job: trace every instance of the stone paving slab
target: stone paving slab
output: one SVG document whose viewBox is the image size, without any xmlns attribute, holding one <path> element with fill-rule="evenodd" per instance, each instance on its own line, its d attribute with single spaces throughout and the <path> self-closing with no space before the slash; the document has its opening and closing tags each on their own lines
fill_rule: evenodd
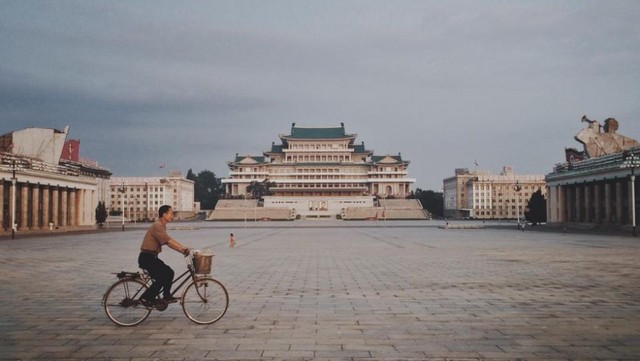
<svg viewBox="0 0 640 361">
<path fill-rule="evenodd" d="M 169 230 L 173 237 L 192 247 L 214 249 L 213 276 L 225 284 L 230 294 L 229 311 L 219 322 L 202 327 L 187 320 L 179 305 L 172 305 L 164 312 L 154 311 L 146 321 L 134 328 L 117 327 L 108 320 L 100 304 L 103 292 L 116 280 L 112 272 L 137 270 L 137 254 L 144 227 L 133 230 L 47 236 L 0 240 L 0 360 L 28 359 L 59 360 L 101 359 L 107 360 L 571 360 L 639 360 L 640 348 L 640 240 L 629 237 L 545 232 L 520 232 L 510 229 L 441 229 L 431 222 L 364 222 L 313 222 L 255 223 L 204 223 L 182 224 Z M 186 267 L 181 256 L 167 248 L 160 256 L 178 272 Z M 238 245 L 234 250 L 227 247 L 228 234 L 233 232 Z"/>
</svg>

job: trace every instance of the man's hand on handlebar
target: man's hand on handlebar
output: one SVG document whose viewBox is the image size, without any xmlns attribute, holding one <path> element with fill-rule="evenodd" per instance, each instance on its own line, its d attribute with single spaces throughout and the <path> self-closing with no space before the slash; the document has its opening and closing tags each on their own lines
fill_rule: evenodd
<svg viewBox="0 0 640 361">
<path fill-rule="evenodd" d="M 189 254 L 191 250 L 188 248 L 186 247 L 182 250 L 182 254 L 185 256 L 189 255 Z"/>
</svg>

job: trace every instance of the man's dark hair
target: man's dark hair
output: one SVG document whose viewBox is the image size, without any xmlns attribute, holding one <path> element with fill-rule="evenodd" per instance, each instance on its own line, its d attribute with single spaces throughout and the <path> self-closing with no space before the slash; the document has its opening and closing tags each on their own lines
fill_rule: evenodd
<svg viewBox="0 0 640 361">
<path fill-rule="evenodd" d="M 168 205 L 164 205 L 159 208 L 159 218 L 162 218 L 164 214 L 168 212 L 171 208 L 172 207 Z"/>
</svg>

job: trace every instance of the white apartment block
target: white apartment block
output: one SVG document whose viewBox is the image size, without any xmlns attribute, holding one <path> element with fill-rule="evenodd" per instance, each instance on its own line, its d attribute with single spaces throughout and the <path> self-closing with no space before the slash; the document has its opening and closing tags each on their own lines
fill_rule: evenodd
<svg viewBox="0 0 640 361">
<path fill-rule="evenodd" d="M 502 173 L 498 175 L 492 174 L 486 171 L 470 171 L 466 168 L 456 169 L 455 176 L 444 179 L 444 187 L 443 191 L 445 216 L 457 219 L 465 218 L 486 219 L 522 219 L 531 195 L 539 190 L 546 196 L 546 184 L 544 175 L 516 175 L 510 166 L 505 166 Z"/>
<path fill-rule="evenodd" d="M 110 194 L 107 206 L 109 211 L 124 212 L 124 218 L 131 220 L 149 220 L 157 218 L 158 210 L 163 204 L 171 206 L 177 219 L 183 219 L 195 215 L 194 202 L 194 182 L 183 177 L 180 171 L 171 171 L 167 177 L 111 177 L 110 182 Z"/>
</svg>

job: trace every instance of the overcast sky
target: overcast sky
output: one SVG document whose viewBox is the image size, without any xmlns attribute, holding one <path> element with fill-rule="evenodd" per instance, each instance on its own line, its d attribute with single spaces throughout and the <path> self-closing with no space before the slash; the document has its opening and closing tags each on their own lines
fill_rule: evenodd
<svg viewBox="0 0 640 361">
<path fill-rule="evenodd" d="M 118 176 L 162 175 L 169 169 L 213 170 L 218 176 L 229 176 L 226 164 L 236 153 L 259 155 L 290 130 L 292 122 L 305 126 L 337 126 L 341 123 L 377 155 L 400 154 L 411 163 L 408 176 L 418 179 L 413 188 L 441 190 L 443 178 L 452 176 L 455 168 L 468 167 L 499 173 L 504 165 L 512 165 L 517 174 L 548 174 L 564 157 L 564 147 L 580 145 L 572 139 L 586 124 L 580 122 L 582 115 L 601 121 L 612 116 L 620 122 L 619 133 L 640 140 L 640 1 L 178 1 L 4 1 L 0 1 L 0 135 L 25 127 L 70 128 L 69 138 L 81 140 L 81 156 L 96 160 Z M 165 161 L 168 169 L 158 168 Z"/>
</svg>

